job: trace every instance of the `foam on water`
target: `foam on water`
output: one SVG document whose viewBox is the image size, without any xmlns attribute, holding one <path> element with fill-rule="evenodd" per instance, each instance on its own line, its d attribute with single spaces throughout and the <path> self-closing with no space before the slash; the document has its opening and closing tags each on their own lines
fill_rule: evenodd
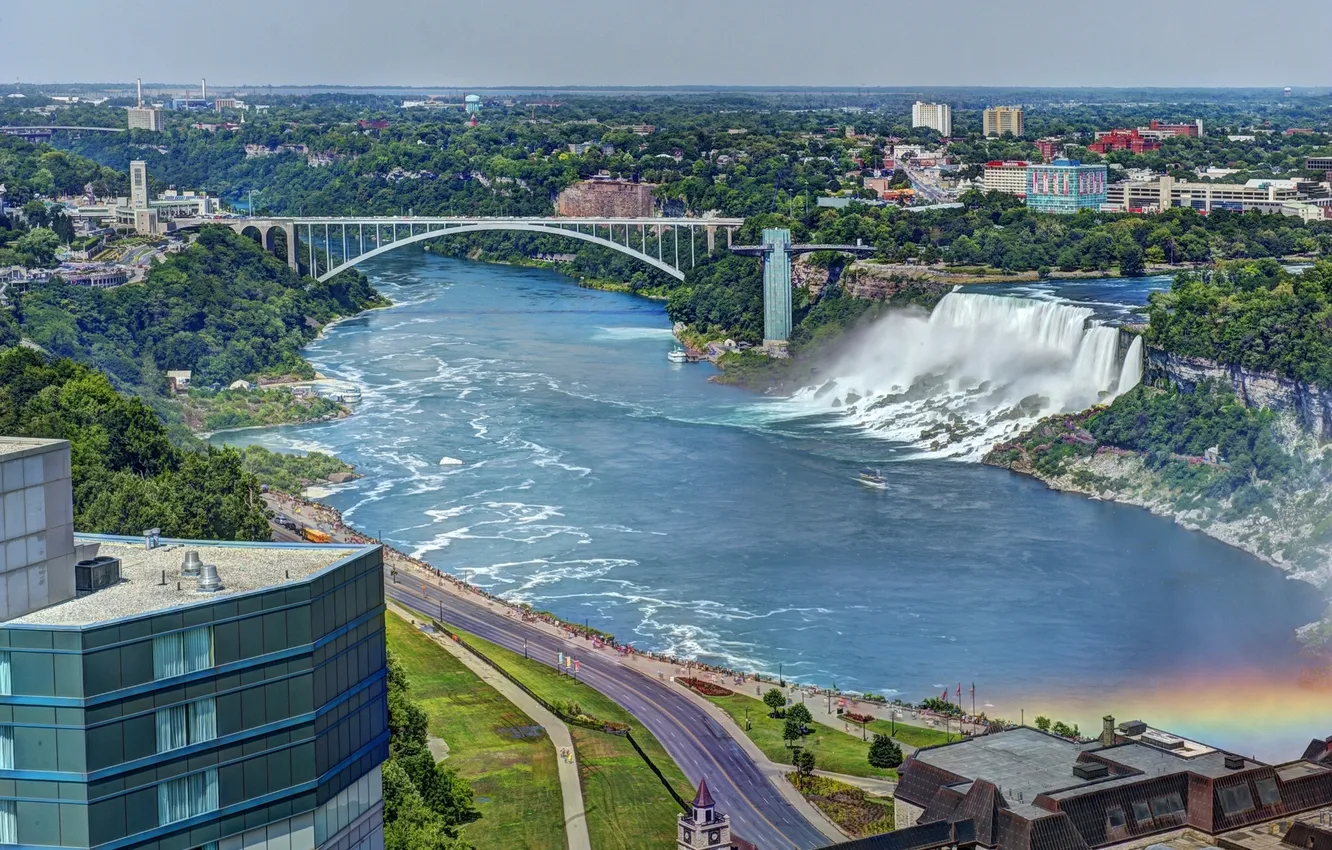
<svg viewBox="0 0 1332 850">
<path fill-rule="evenodd" d="M 912 312 L 893 313 L 879 322 L 856 349 L 829 370 L 837 378 L 799 391 L 783 409 L 787 416 L 836 413 L 844 424 L 917 448 L 920 456 L 977 460 L 994 445 L 1017 434 L 1045 416 L 1109 401 L 1141 378 L 1118 363 L 1118 330 L 1092 321 L 1092 309 L 1062 303 L 954 292 L 944 297 L 929 316 Z"/>
</svg>

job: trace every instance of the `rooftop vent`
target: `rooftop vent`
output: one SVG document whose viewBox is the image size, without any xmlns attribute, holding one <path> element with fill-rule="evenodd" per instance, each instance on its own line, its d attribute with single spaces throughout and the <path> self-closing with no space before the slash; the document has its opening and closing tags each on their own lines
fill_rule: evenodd
<svg viewBox="0 0 1332 850">
<path fill-rule="evenodd" d="M 1137 736 L 1146 732 L 1148 728 L 1146 723 L 1140 720 L 1133 720 L 1120 724 L 1119 729 L 1122 734 L 1129 736 Z"/>
<path fill-rule="evenodd" d="M 1140 736 L 1140 742 L 1159 748 L 1169 750 L 1178 750 L 1187 748 L 1188 744 L 1184 739 L 1159 730 L 1149 729 Z"/>
<path fill-rule="evenodd" d="M 1092 780 L 1106 777 L 1109 773 L 1108 765 L 1100 762 L 1088 761 L 1080 761 L 1073 764 L 1073 772 L 1074 776 L 1084 780 Z"/>
<path fill-rule="evenodd" d="M 181 575 L 184 577 L 197 577 L 201 574 L 201 570 L 203 565 L 197 550 L 188 550 L 185 554 L 181 569 Z"/>
<path fill-rule="evenodd" d="M 75 565 L 75 577 L 76 593 L 81 594 L 91 593 L 119 582 L 121 561 L 117 558 L 102 556 L 78 561 Z"/>
<path fill-rule="evenodd" d="M 198 590 L 202 592 L 216 592 L 225 588 L 222 584 L 215 564 L 203 564 L 201 567 L 201 572 L 198 585 Z"/>
<path fill-rule="evenodd" d="M 1245 768 L 1245 761 L 1244 757 L 1230 754 L 1226 754 L 1224 758 L 1224 765 L 1227 770 L 1239 770 Z"/>
</svg>

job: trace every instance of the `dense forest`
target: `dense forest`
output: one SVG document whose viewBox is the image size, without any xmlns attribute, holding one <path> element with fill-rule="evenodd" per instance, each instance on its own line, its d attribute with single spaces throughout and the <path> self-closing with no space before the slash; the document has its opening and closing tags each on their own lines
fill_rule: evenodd
<svg viewBox="0 0 1332 850">
<path fill-rule="evenodd" d="M 119 395 L 105 376 L 68 359 L 49 359 L 27 347 L 0 350 L 0 434 L 65 439 L 71 443 L 75 527 L 80 531 L 137 535 L 145 528 L 159 527 L 165 536 L 191 539 L 266 540 L 271 538 L 257 478 L 243 469 L 239 452 L 228 449 L 181 450 L 172 444 L 159 417 L 139 399 Z"/>
<path fill-rule="evenodd" d="M 300 277 L 250 240 L 221 227 L 205 227 L 192 247 L 152 268 L 142 284 L 109 289 L 70 287 L 56 282 L 36 286 L 16 299 L 15 314 L 23 334 L 50 352 L 87 363 L 106 372 L 117 386 L 153 395 L 163 390 L 166 370 L 192 370 L 195 385 L 219 388 L 239 378 L 265 373 L 309 374 L 310 369 L 298 352 L 327 320 L 388 303 L 353 269 L 324 284 Z"/>
<path fill-rule="evenodd" d="M 1202 358 L 1317 384 L 1332 388 L 1332 262 L 1323 261 L 1300 273 L 1289 273 L 1273 260 L 1256 262 L 1226 263 L 1209 272 L 1180 274 L 1167 292 L 1153 293 L 1149 305 L 1150 323 L 1146 337 L 1149 344 L 1182 355 Z"/>
</svg>

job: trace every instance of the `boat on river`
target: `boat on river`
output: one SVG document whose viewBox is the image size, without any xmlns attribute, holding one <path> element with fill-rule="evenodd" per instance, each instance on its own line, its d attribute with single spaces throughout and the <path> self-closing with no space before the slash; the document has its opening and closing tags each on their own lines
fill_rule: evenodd
<svg viewBox="0 0 1332 850">
<path fill-rule="evenodd" d="M 864 468 L 859 475 L 859 481 L 863 484 L 870 486 L 881 488 L 886 487 L 886 480 L 879 469 Z"/>
<path fill-rule="evenodd" d="M 669 361 L 675 363 L 684 363 L 688 361 L 688 356 L 685 350 L 676 348 L 669 352 L 667 356 Z"/>
<path fill-rule="evenodd" d="M 440 459 L 439 464 L 441 466 L 459 466 L 463 465 L 463 460 L 447 456 Z"/>
</svg>

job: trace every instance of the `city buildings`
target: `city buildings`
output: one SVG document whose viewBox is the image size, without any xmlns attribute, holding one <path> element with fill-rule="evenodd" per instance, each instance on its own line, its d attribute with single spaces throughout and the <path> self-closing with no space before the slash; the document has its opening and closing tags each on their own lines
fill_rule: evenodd
<svg viewBox="0 0 1332 850">
<path fill-rule="evenodd" d="M 215 111 L 220 112 L 227 109 L 244 111 L 247 107 L 244 101 L 234 98 L 217 98 L 214 102 L 214 107 Z"/>
<path fill-rule="evenodd" d="M 1047 163 L 1055 159 L 1062 149 L 1063 145 L 1062 140 L 1055 138 L 1044 138 L 1037 140 L 1035 144 L 1042 157 L 1042 161 Z"/>
<path fill-rule="evenodd" d="M 1003 193 L 1025 198 L 1027 188 L 1027 173 L 1030 163 L 1026 161 L 1014 160 L 1016 161 L 992 161 L 985 164 L 982 179 L 983 190 Z"/>
<path fill-rule="evenodd" d="M 47 598 L 38 605 L 31 595 L 0 622 L 0 842 L 24 847 L 240 850 L 244 848 L 375 850 L 382 847 L 381 763 L 388 757 L 388 740 L 382 561 L 378 546 L 196 542 L 70 535 L 65 525 L 59 542 L 72 550 L 45 563 Z M 57 511 L 71 510 L 67 443 L 57 442 L 41 454 L 22 457 L 23 490 L 56 494 Z"/>
<path fill-rule="evenodd" d="M 127 108 L 128 129 L 133 130 L 137 129 L 158 132 L 163 131 L 165 126 L 163 113 L 162 109 L 155 107 L 145 107 L 143 103 L 141 79 L 136 81 L 137 91 L 137 106 Z"/>
<path fill-rule="evenodd" d="M 912 106 L 912 127 L 927 127 L 938 131 L 941 136 L 946 137 L 951 136 L 951 107 L 947 104 L 925 103 L 918 101 Z"/>
<path fill-rule="evenodd" d="M 1010 134 L 1015 137 L 1021 137 L 1024 132 L 1024 114 L 1021 106 L 998 106 L 985 109 L 983 113 L 983 132 L 986 137 L 1002 136 L 1006 134 Z"/>
<path fill-rule="evenodd" d="M 645 217 L 655 213 L 654 184 L 636 183 L 629 180 L 595 177 L 572 184 L 560 192 L 556 199 L 557 215 L 580 217 Z"/>
<path fill-rule="evenodd" d="M 1139 133 L 1145 136 L 1160 139 L 1181 136 L 1200 137 L 1204 135 L 1203 121 L 1198 119 L 1191 123 L 1175 124 L 1166 123 L 1156 120 L 1151 120 L 1148 127 L 1137 128 Z"/>
<path fill-rule="evenodd" d="M 1050 163 L 1032 164 L 1027 167 L 1026 196 L 1026 205 L 1034 211 L 1056 213 L 1073 213 L 1085 208 L 1098 209 L 1106 202 L 1107 180 L 1107 166 L 1103 164 L 1083 164 L 1077 160 L 1057 159 Z"/>
<path fill-rule="evenodd" d="M 141 234 L 157 234 L 172 230 L 176 219 L 195 219 L 213 215 L 216 209 L 214 199 L 203 192 L 168 190 L 154 199 L 150 196 L 146 162 L 136 159 L 130 163 L 130 198 L 120 197 L 102 204 L 89 204 L 68 209 L 67 213 L 79 223 L 97 222 L 132 228 Z"/>
<path fill-rule="evenodd" d="M 164 112 L 161 108 L 137 106 L 127 108 L 128 130 L 145 130 L 153 132 L 162 132 L 165 128 Z"/>
<path fill-rule="evenodd" d="M 1293 848 L 1320 847 L 1308 839 L 1332 840 L 1327 818 L 1332 812 L 1332 738 L 1313 741 L 1300 758 L 1272 766 L 1155 729 L 1139 721 L 1118 725 L 1107 716 L 1099 740 L 1080 744 L 1025 727 L 920 750 L 903 763 L 895 796 L 896 832 L 842 845 L 848 848 L 922 850 L 947 847 L 1007 850 L 1088 850 L 1105 847 L 1190 846 L 1218 845 L 1229 850 L 1277 850 L 1294 835 Z"/>
<path fill-rule="evenodd" d="M 1280 212 L 1284 204 L 1305 199 L 1315 194 L 1323 194 L 1319 185 L 1310 181 L 1282 180 L 1251 180 L 1243 184 L 1183 181 L 1167 176 L 1159 176 L 1147 181 L 1127 181 L 1108 186 L 1105 202 L 1112 209 L 1133 212 L 1150 212 L 1179 207 L 1189 207 L 1202 212 L 1223 209 L 1238 211 Z"/>
<path fill-rule="evenodd" d="M 1144 136 L 1136 129 L 1130 130 L 1114 130 L 1098 132 L 1095 141 L 1088 145 L 1088 150 L 1099 154 L 1103 154 L 1113 151 L 1127 150 L 1133 153 L 1142 153 L 1159 150 L 1163 144 L 1156 138 Z"/>
</svg>

